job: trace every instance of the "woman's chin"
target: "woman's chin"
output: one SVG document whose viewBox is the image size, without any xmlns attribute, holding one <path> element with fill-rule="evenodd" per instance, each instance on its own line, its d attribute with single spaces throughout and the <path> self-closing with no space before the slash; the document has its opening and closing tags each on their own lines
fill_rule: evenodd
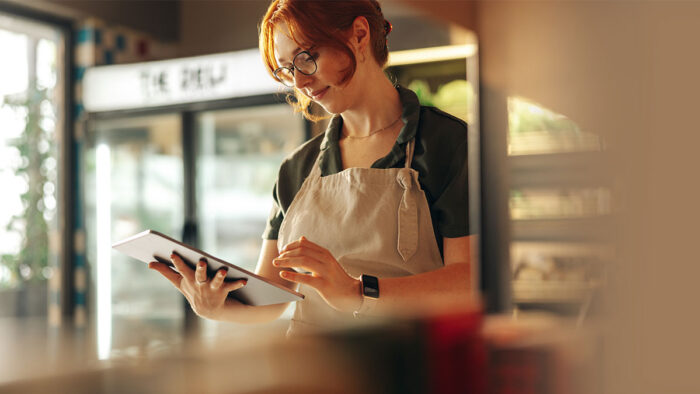
<svg viewBox="0 0 700 394">
<path fill-rule="evenodd" d="M 337 105 L 333 105 L 333 103 L 315 102 L 319 105 L 328 113 L 332 115 L 336 115 L 342 113 L 342 109 L 338 106 Z"/>
</svg>

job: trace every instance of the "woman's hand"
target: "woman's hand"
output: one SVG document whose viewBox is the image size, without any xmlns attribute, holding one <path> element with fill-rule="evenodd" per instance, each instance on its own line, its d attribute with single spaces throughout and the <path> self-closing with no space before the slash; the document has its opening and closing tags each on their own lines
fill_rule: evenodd
<svg viewBox="0 0 700 394">
<path fill-rule="evenodd" d="M 193 271 L 177 254 L 171 254 L 171 259 L 178 272 L 173 271 L 165 264 L 158 262 L 149 262 L 149 268 L 156 270 L 164 276 L 183 294 L 190 304 L 194 312 L 199 316 L 212 319 L 217 319 L 226 304 L 228 293 L 244 286 L 248 280 L 243 279 L 228 283 L 224 283 L 227 270 L 223 268 L 218 271 L 212 279 L 207 278 L 206 269 L 207 265 L 205 260 L 201 259 Z"/>
<path fill-rule="evenodd" d="M 307 285 L 314 288 L 331 307 L 342 312 L 352 312 L 358 310 L 362 304 L 361 281 L 348 275 L 329 251 L 302 236 L 299 240 L 290 243 L 284 247 L 277 258 L 273 259 L 273 266 L 308 271 L 308 273 L 300 273 L 289 270 L 280 271 L 280 275 L 283 279 L 293 282 Z"/>
</svg>

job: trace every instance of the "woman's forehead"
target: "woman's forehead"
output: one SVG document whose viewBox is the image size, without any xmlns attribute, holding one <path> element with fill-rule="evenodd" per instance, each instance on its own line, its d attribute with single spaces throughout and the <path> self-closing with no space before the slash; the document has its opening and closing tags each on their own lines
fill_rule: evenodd
<svg viewBox="0 0 700 394">
<path fill-rule="evenodd" d="M 304 49 L 304 45 L 295 40 L 286 23 L 282 22 L 274 28 L 273 36 L 274 50 L 275 57 L 278 63 L 287 62 L 291 62 L 291 59 L 300 51 Z"/>
<path fill-rule="evenodd" d="M 286 23 L 281 23 L 275 27 L 273 37 L 275 56 L 278 62 L 285 61 L 291 61 L 290 56 L 293 56 L 295 51 L 299 46 L 293 39 Z"/>
</svg>

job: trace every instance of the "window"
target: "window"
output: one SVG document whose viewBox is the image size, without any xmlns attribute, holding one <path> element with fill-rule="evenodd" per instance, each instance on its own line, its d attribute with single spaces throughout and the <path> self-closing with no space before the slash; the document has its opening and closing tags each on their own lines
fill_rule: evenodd
<svg viewBox="0 0 700 394">
<path fill-rule="evenodd" d="M 60 224 L 60 184 L 62 180 L 60 146 L 65 124 L 64 56 L 66 49 L 66 40 L 61 28 L 0 12 L 0 116 L 0 182 L 3 186 L 0 192 L 0 295 L 0 316 L 25 316 L 46 315 L 49 296 L 48 285 L 50 279 L 59 280 L 59 260 L 62 254 Z"/>
</svg>

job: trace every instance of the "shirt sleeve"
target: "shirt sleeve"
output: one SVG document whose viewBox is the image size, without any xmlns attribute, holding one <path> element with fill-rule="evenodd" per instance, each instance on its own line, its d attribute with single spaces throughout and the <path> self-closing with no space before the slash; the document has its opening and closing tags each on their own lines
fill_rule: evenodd
<svg viewBox="0 0 700 394">
<path fill-rule="evenodd" d="M 268 240 L 274 240 L 278 239 L 278 235 L 281 224 L 283 220 L 284 216 L 283 210 L 281 209 L 278 194 L 277 182 L 275 182 L 272 195 L 273 201 L 268 218 L 266 226 L 261 238 Z"/>
<path fill-rule="evenodd" d="M 456 150 L 448 171 L 449 175 L 447 179 L 446 184 L 442 192 L 436 200 L 433 206 L 433 210 L 437 213 L 438 219 L 438 231 L 443 237 L 452 238 L 466 236 L 471 234 L 469 226 L 469 206 L 468 183 L 467 150 L 466 141 L 460 148 Z"/>
</svg>

